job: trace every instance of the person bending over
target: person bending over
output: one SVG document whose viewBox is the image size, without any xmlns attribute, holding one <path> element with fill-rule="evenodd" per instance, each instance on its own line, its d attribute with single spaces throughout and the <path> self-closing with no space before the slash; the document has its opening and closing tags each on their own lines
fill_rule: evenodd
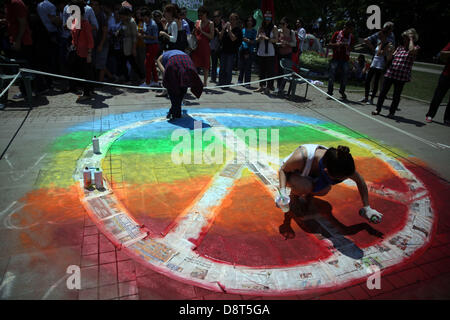
<svg viewBox="0 0 450 320">
<path fill-rule="evenodd" d="M 325 196 L 331 189 L 333 185 L 340 183 L 347 179 L 353 180 L 356 184 L 364 207 L 360 211 L 361 216 L 373 223 L 380 223 L 383 215 L 369 206 L 368 190 L 364 178 L 356 171 L 353 158 L 348 147 L 344 146 L 333 147 L 329 149 L 320 145 L 310 144 L 306 144 L 299 147 L 284 160 L 279 171 L 280 197 L 277 198 L 276 203 L 280 207 L 280 202 L 285 204 L 291 201 L 286 189 L 287 186 L 291 188 L 291 197 L 304 197 L 307 203 L 310 204 L 313 196 Z M 285 221 L 280 227 L 280 233 L 287 238 L 294 238 L 295 234 L 290 225 L 290 221 L 296 213 L 293 212 L 292 202 L 285 216 Z"/>
</svg>

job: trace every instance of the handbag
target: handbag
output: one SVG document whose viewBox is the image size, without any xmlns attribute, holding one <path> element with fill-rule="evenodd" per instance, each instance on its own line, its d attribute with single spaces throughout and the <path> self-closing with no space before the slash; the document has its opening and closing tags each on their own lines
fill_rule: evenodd
<svg viewBox="0 0 450 320">
<path fill-rule="evenodd" d="M 198 41 L 195 35 L 196 34 L 190 33 L 192 34 L 187 35 L 187 40 L 189 49 L 192 51 L 196 50 L 198 46 Z"/>
</svg>

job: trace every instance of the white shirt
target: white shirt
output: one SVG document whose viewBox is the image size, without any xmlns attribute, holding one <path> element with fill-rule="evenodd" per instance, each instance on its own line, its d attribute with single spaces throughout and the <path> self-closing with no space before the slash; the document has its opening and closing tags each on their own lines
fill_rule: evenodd
<svg viewBox="0 0 450 320">
<path fill-rule="evenodd" d="M 266 54 L 265 49 L 265 41 L 264 39 L 260 39 L 257 53 L 258 56 L 266 57 L 269 56 L 275 56 L 275 51 L 273 43 L 269 40 L 268 43 L 268 51 Z M 273 31 L 271 31 L 270 36 L 270 38 L 273 38 Z"/>
<path fill-rule="evenodd" d="M 380 69 L 384 69 L 385 64 L 385 60 L 384 55 L 380 55 L 379 57 L 378 52 L 380 47 L 378 45 L 375 50 L 375 54 L 374 56 L 370 67 L 373 68 Z"/>
<path fill-rule="evenodd" d="M 176 22 L 175 21 L 171 21 L 173 22 L 168 26 L 168 33 L 170 36 L 169 41 L 173 43 L 176 43 L 178 35 L 178 26 Z"/>
<path fill-rule="evenodd" d="M 304 41 L 306 38 L 306 30 L 303 28 L 299 28 L 297 32 L 299 40 L 299 47 L 300 51 L 303 51 L 303 45 Z"/>
</svg>

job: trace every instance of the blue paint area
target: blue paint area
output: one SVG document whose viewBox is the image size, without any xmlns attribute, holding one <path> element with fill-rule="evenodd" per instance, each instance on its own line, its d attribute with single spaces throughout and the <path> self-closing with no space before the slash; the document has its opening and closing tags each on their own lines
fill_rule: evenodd
<svg viewBox="0 0 450 320">
<path fill-rule="evenodd" d="M 165 117 L 167 113 L 167 109 L 151 110 L 134 112 L 112 115 L 108 115 L 96 120 L 79 124 L 68 129 L 69 132 L 80 131 L 90 131 L 96 133 L 102 133 L 115 128 L 137 122 L 137 121 L 150 120 L 159 117 Z M 326 123 L 325 121 L 293 114 L 283 113 L 267 112 L 254 110 L 234 109 L 213 109 L 187 109 L 188 114 L 193 113 L 208 113 L 215 114 L 220 113 L 239 114 L 253 116 L 261 116 L 272 117 L 318 125 Z M 219 117 L 223 122 L 223 124 L 232 127 L 256 127 L 285 126 L 292 126 L 292 124 L 285 123 L 281 120 L 260 119 L 251 117 L 247 118 L 243 117 Z M 171 123 L 164 120 L 163 122 L 170 125 L 171 130 L 182 127 L 192 129 L 193 120 L 187 120 L 181 119 Z M 201 120 L 200 117 L 193 117 L 197 120 Z M 238 125 L 234 124 L 236 120 L 240 123 Z"/>
<path fill-rule="evenodd" d="M 218 117 L 214 117 L 219 123 L 229 128 L 259 128 L 282 127 L 287 127 L 296 126 L 295 124 L 288 122 L 284 120 L 275 120 L 263 119 L 245 116 L 245 117 L 238 116 L 230 117 L 216 116 Z"/>
<path fill-rule="evenodd" d="M 208 124 L 198 117 L 194 118 L 190 117 L 179 119 L 169 122 L 167 121 L 157 122 L 142 126 L 129 130 L 122 136 L 118 139 L 123 140 L 146 139 L 161 139 L 171 135 L 176 129 L 185 129 L 194 130 L 194 126 L 200 127 L 200 123 L 204 130 L 210 128 Z M 195 121 L 199 121 L 199 123 L 195 125 Z"/>
</svg>

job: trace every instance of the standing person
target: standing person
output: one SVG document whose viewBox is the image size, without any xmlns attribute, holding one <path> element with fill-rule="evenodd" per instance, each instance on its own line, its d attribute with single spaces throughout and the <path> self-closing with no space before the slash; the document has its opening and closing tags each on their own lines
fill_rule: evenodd
<svg viewBox="0 0 450 320">
<path fill-rule="evenodd" d="M 354 24 L 351 20 L 345 23 L 343 30 L 337 31 L 333 34 L 329 45 L 333 50 L 333 56 L 331 62 L 330 60 L 328 87 L 328 94 L 332 96 L 333 94 L 334 83 L 338 69 L 342 72 L 339 92 L 344 100 L 348 98 L 345 93 L 345 89 L 348 77 L 349 71 L 349 63 L 350 53 L 355 43 L 355 40 L 352 32 L 354 28 Z M 327 99 L 331 99 L 328 96 Z"/>
<path fill-rule="evenodd" d="M 272 77 L 273 77 L 274 73 L 276 60 L 275 59 L 275 48 L 274 46 L 277 41 L 278 37 L 278 31 L 276 27 L 272 22 L 272 15 L 270 11 L 267 11 L 264 15 L 264 20 L 259 30 L 256 39 L 258 43 L 257 55 L 259 59 L 260 67 L 260 80 L 266 79 Z M 259 87 L 255 92 L 264 92 L 267 94 L 272 90 L 274 90 L 274 81 L 272 80 L 260 82 Z"/>
<path fill-rule="evenodd" d="M 389 21 L 384 24 L 382 29 L 379 31 L 364 39 L 364 43 L 367 45 L 371 52 L 375 52 L 375 48 L 376 49 L 380 42 L 381 38 L 384 38 L 385 43 L 390 43 L 391 45 L 395 47 L 395 36 L 393 32 L 394 28 L 394 23 Z"/>
<path fill-rule="evenodd" d="M 211 82 L 216 84 L 217 74 L 218 62 L 221 52 L 221 42 L 219 36 L 222 29 L 222 17 L 220 11 L 215 11 L 213 16 L 214 30 L 214 38 L 210 41 L 211 57 Z"/>
<path fill-rule="evenodd" d="M 182 101 L 187 91 L 187 88 L 190 87 L 193 94 L 199 99 L 203 90 L 203 85 L 198 75 L 195 67 L 190 57 L 185 53 L 179 50 L 170 50 L 164 52 L 157 60 L 157 64 L 163 75 L 163 86 L 167 89 L 169 97 L 171 101 L 171 107 L 167 115 L 167 119 L 171 119 L 181 118 L 182 115 L 181 108 Z"/>
<path fill-rule="evenodd" d="M 208 13 L 207 9 L 203 6 L 198 8 L 198 14 L 199 20 L 196 21 L 195 26 L 194 33 L 197 39 L 198 43 L 197 48 L 191 53 L 191 57 L 194 64 L 197 68 L 201 68 L 203 71 L 203 84 L 206 88 L 210 64 L 210 59 L 211 51 L 209 43 L 214 37 L 214 26 L 213 22 L 208 19 Z"/>
<path fill-rule="evenodd" d="M 158 38 L 158 27 L 155 22 L 151 17 L 151 12 L 145 8 L 142 13 L 144 21 L 142 37 L 146 46 L 146 57 L 145 61 L 146 73 L 146 81 L 140 86 L 146 86 L 146 87 L 158 85 L 158 75 L 156 67 L 156 58 L 159 51 Z"/>
<path fill-rule="evenodd" d="M 306 31 L 304 28 L 304 23 L 302 19 L 297 19 L 296 24 L 296 34 L 298 41 L 297 60 L 298 62 L 303 51 L 303 45 L 306 38 Z"/>
<path fill-rule="evenodd" d="M 450 87 L 450 41 L 442 50 L 440 53 L 440 59 L 446 64 L 444 69 L 440 76 L 438 84 L 436 88 L 428 111 L 426 115 L 426 122 L 431 123 L 435 116 L 440 104 L 445 96 Z M 450 125 L 450 97 L 449 99 L 444 116 L 444 122 L 446 125 Z"/>
<path fill-rule="evenodd" d="M 296 44 L 295 32 L 289 28 L 288 20 L 285 16 L 280 20 L 280 24 L 281 28 L 278 31 L 278 47 L 279 45 L 278 52 L 277 60 L 278 66 L 278 76 L 286 73 L 280 65 L 281 59 L 286 59 L 291 60 L 292 56 L 293 48 Z M 285 78 L 279 78 L 277 81 L 277 92 L 280 96 L 281 94 L 282 96 L 286 82 Z"/>
<path fill-rule="evenodd" d="M 96 20 L 98 24 L 98 28 L 95 34 L 94 39 L 94 43 L 95 49 L 93 53 L 93 62 L 95 69 L 98 74 L 98 81 L 103 82 L 106 71 L 110 75 L 109 71 L 107 71 L 106 66 L 109 50 L 108 27 L 108 21 L 105 13 L 101 5 L 100 0 L 91 0 L 90 3 L 94 11 Z"/>
<path fill-rule="evenodd" d="M 108 66 L 113 74 L 114 81 L 118 81 L 121 76 L 123 81 L 125 78 L 125 74 L 123 74 L 123 69 L 121 66 L 123 59 L 123 42 L 121 36 L 121 30 L 122 26 L 119 13 L 119 7 L 115 5 L 112 15 L 112 21 L 110 18 L 109 25 L 109 30 L 110 46 L 108 58 Z"/>
<path fill-rule="evenodd" d="M 256 20 L 250 15 L 245 22 L 245 25 L 242 31 L 243 35 L 243 39 L 242 44 L 240 48 L 239 55 L 239 72 L 238 83 L 246 82 L 250 82 L 251 78 L 251 70 L 254 56 L 255 52 L 255 47 L 257 31 L 254 28 L 256 24 Z M 250 85 L 246 85 L 247 87 Z"/>
<path fill-rule="evenodd" d="M 145 8 L 146 7 L 142 7 L 137 9 L 135 15 L 135 19 L 137 27 L 138 35 L 137 33 L 136 55 L 136 62 L 138 66 L 142 73 L 145 73 L 145 66 L 146 50 L 146 46 L 143 37 L 142 38 L 143 32 L 144 21 L 142 13 Z"/>
<path fill-rule="evenodd" d="M 35 44 L 40 48 L 36 53 L 39 64 L 39 69 L 46 72 L 53 73 L 57 73 L 58 49 L 58 29 L 62 24 L 62 20 L 57 14 L 57 9 L 55 5 L 59 4 L 62 0 L 44 0 L 37 5 L 37 12 L 44 27 L 43 32 L 39 32 L 39 42 Z M 53 82 L 50 77 L 46 77 L 46 87 L 44 92 L 50 89 Z"/>
<path fill-rule="evenodd" d="M 365 97 L 359 102 L 361 102 L 373 105 L 374 103 L 374 99 L 377 93 L 379 81 L 385 67 L 385 60 L 388 52 L 392 51 L 392 47 L 391 43 L 387 42 L 387 38 L 384 33 L 380 33 L 378 43 L 375 49 L 375 54 L 372 60 L 365 82 Z M 369 102 L 369 95 L 372 78 L 374 78 L 374 80 L 371 97 Z"/>
<path fill-rule="evenodd" d="M 119 11 L 120 18 L 122 23 L 122 27 L 121 32 L 123 44 L 123 53 L 122 60 L 121 64 L 122 72 L 125 76 L 126 81 L 129 81 L 129 76 L 127 66 L 127 62 L 129 63 L 132 69 L 139 77 L 140 81 L 144 80 L 144 75 L 139 68 L 136 62 L 137 50 L 136 52 L 137 38 L 137 26 L 134 20 L 131 16 L 131 11 L 126 7 L 122 7 Z"/>
<path fill-rule="evenodd" d="M 161 11 L 159 10 L 154 10 L 152 13 L 153 20 L 154 20 L 158 28 L 158 40 L 159 50 L 157 55 L 158 57 L 162 54 L 163 48 L 163 39 L 161 35 L 160 34 L 161 31 L 164 31 L 164 27 L 161 21 L 162 17 L 163 16 Z"/>
<path fill-rule="evenodd" d="M 222 42 L 222 50 L 220 60 L 219 85 L 226 85 L 231 84 L 232 78 L 232 74 L 234 62 L 238 52 L 240 46 L 242 42 L 242 31 L 239 25 L 239 17 L 236 13 L 232 13 L 229 17 L 229 22 L 224 24 L 222 30 L 219 35 Z"/>
<path fill-rule="evenodd" d="M 418 40 L 418 35 L 415 29 L 411 28 L 402 33 L 402 44 L 398 46 L 394 53 L 388 56 L 388 61 L 392 60 L 392 62 L 385 73 L 382 87 L 375 111 L 372 112 L 373 115 L 379 115 L 387 94 L 391 86 L 394 85 L 394 90 L 393 97 L 388 117 L 393 118 L 400 101 L 401 93 L 406 82 L 409 82 L 411 78 L 411 70 L 415 59 L 420 48 L 419 46 L 415 44 Z"/>
<path fill-rule="evenodd" d="M 76 52 L 72 66 L 72 71 L 76 77 L 83 79 L 91 80 L 93 79 L 92 72 L 92 51 L 94 47 L 94 42 L 92 28 L 85 15 L 85 10 L 81 1 L 75 1 L 74 4 L 79 6 L 81 19 L 80 25 L 80 29 L 75 28 L 75 21 L 73 21 L 73 26 L 71 31 L 72 39 L 72 44 L 76 51 Z M 91 98 L 92 88 L 92 84 L 83 81 L 83 95 L 78 97 L 77 102 L 81 102 Z M 75 84 L 71 81 L 71 91 L 75 91 Z"/>
<path fill-rule="evenodd" d="M 32 41 L 31 32 L 28 21 L 28 7 L 24 4 L 22 0 L 5 0 L 5 13 L 10 46 L 11 50 L 9 54 L 12 58 L 23 59 L 27 60 L 27 66 L 29 66 L 32 60 Z M 20 96 L 16 95 L 15 98 L 25 97 L 25 87 L 21 81 L 19 87 L 20 89 Z"/>
<path fill-rule="evenodd" d="M 182 29 L 181 24 L 179 17 L 179 8 L 174 4 L 167 4 L 164 8 L 163 14 L 167 22 L 167 26 L 166 31 L 161 31 L 160 34 L 167 42 L 168 40 L 167 48 L 166 50 L 173 50 L 178 49 L 176 50 L 184 51 L 184 49 L 181 45 L 181 37 L 179 34 L 179 30 Z"/>
<path fill-rule="evenodd" d="M 183 29 L 185 29 L 188 35 L 189 34 L 193 31 L 195 27 L 195 23 L 191 20 L 187 18 L 187 9 L 184 7 L 180 9 L 180 18 L 182 22 L 183 26 Z"/>
</svg>

